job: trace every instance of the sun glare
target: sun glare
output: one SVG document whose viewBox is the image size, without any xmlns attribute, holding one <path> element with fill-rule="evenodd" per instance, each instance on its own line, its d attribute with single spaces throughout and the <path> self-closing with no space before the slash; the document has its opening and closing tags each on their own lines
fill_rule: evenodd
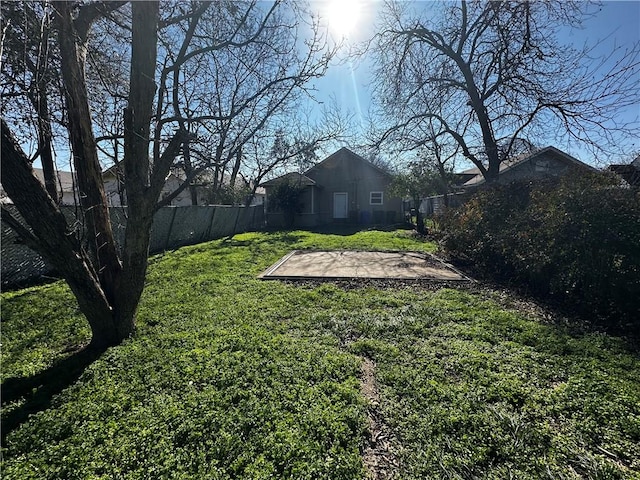
<svg viewBox="0 0 640 480">
<path fill-rule="evenodd" d="M 362 0 L 332 0 L 328 2 L 326 9 L 326 17 L 329 28 L 334 34 L 340 37 L 347 37 L 355 32 L 357 26 L 362 15 Z"/>
</svg>

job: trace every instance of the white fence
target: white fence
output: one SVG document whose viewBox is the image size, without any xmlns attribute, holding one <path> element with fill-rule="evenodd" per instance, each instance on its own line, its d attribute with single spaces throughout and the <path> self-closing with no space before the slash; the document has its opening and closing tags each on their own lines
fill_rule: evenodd
<svg viewBox="0 0 640 480">
<path fill-rule="evenodd" d="M 163 251 L 227 236 L 242 232 L 263 229 L 265 221 L 263 205 L 249 207 L 227 206 L 206 206 L 164 207 L 155 214 L 152 227 L 150 243 L 150 253 L 157 253 Z M 27 284 L 39 278 L 56 274 L 40 255 L 20 242 L 16 234 L 9 226 L 2 222 L 1 243 L 1 283 L 3 288 Z M 115 239 L 119 246 L 124 243 L 124 234 L 127 220 L 126 207 L 111 207 L 110 211 Z M 76 221 L 76 207 L 60 207 L 70 222 Z M 12 213 L 19 217 L 14 205 L 5 205 Z"/>
</svg>

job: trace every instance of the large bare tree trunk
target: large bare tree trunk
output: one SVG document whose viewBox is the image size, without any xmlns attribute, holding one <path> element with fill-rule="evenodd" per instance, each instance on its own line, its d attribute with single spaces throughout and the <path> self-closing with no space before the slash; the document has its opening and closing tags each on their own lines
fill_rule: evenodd
<svg viewBox="0 0 640 480">
<path fill-rule="evenodd" d="M 50 29 L 49 22 L 43 22 L 42 34 L 40 42 L 37 64 L 32 66 L 36 77 L 36 84 L 35 91 L 29 96 L 38 117 L 38 148 L 43 172 L 45 187 L 50 196 L 57 204 L 62 200 L 62 192 L 58 192 L 57 185 L 57 171 L 53 156 L 51 119 L 47 94 L 47 82 L 46 67 L 48 60 L 47 56 L 49 52 L 49 39 Z"/>
<path fill-rule="evenodd" d="M 498 148 L 491 122 L 485 103 L 482 98 L 471 69 L 469 63 L 464 60 L 458 52 L 452 55 L 454 60 L 457 64 L 465 79 L 466 90 L 470 100 L 469 103 L 475 114 L 481 130 L 484 147 L 488 162 L 488 166 L 483 174 L 487 183 L 491 183 L 497 181 L 499 176 L 499 169 L 501 161 L 498 154 Z M 481 164 L 476 160 L 473 162 L 480 168 Z"/>
<path fill-rule="evenodd" d="M 101 350 L 119 343 L 133 333 L 135 315 L 143 288 L 146 273 L 151 224 L 156 203 L 170 165 L 178 152 L 184 135 L 176 134 L 150 174 L 149 165 L 149 134 L 155 88 L 154 78 L 156 54 L 158 11 L 158 2 L 133 2 L 132 60 L 129 103 L 126 116 L 125 155 L 126 192 L 128 196 L 129 216 L 122 264 L 113 236 L 91 117 L 85 75 L 86 42 L 92 21 L 100 15 L 103 4 L 87 4 L 79 13 L 74 11 L 74 3 L 54 2 L 58 23 L 58 37 L 62 66 L 62 80 L 65 88 L 70 137 L 84 223 L 81 231 L 73 231 L 55 201 L 35 176 L 28 159 L 2 119 L 2 183 L 31 230 L 25 227 L 6 210 L 2 211 L 3 220 L 9 223 L 29 245 L 46 258 L 68 283 L 91 327 L 92 338 L 90 347 Z M 120 4 L 115 3 L 109 8 L 116 8 Z"/>
<path fill-rule="evenodd" d="M 56 203 L 48 194 L 34 174 L 28 159 L 11 133 L 5 121 L 2 119 L 1 152 L 1 182 L 20 213 L 33 231 L 28 230 L 3 210 L 3 220 L 7 221 L 20 235 L 28 245 L 40 253 L 66 280 L 77 299 L 80 309 L 89 322 L 92 332 L 92 345 L 101 347 L 119 342 L 113 330 L 112 310 L 100 284 L 88 253 L 81 244 L 78 233 L 71 230 Z"/>
<path fill-rule="evenodd" d="M 100 276 L 100 282 L 109 302 L 113 303 L 116 293 L 116 284 L 121 267 L 113 235 L 98 155 L 97 146 L 94 136 L 85 75 L 85 68 L 88 26 L 76 27 L 72 14 L 73 4 L 68 2 L 55 2 L 59 23 L 58 41 L 60 49 L 63 82 L 65 87 L 70 138 L 77 177 L 80 201 L 84 213 L 90 252 L 95 257 L 97 270 Z"/>
<path fill-rule="evenodd" d="M 235 162 L 233 166 L 232 171 L 229 182 L 229 189 L 234 193 L 235 189 L 236 180 L 241 166 L 242 160 L 242 147 L 237 149 L 236 155 Z"/>
<path fill-rule="evenodd" d="M 166 155 L 171 156 L 169 161 L 165 155 L 154 165 L 154 173 L 149 171 L 149 153 L 150 125 L 156 86 L 154 82 L 157 50 L 157 29 L 159 6 L 157 2 L 132 2 L 132 50 L 129 99 L 125 115 L 125 149 L 124 158 L 125 184 L 129 217 L 125 234 L 125 243 L 123 251 L 123 269 L 117 306 L 120 323 L 130 322 L 133 327 L 133 321 L 144 286 L 144 282 L 147 269 L 151 226 L 156 203 L 173 159 L 177 155 L 180 145 L 172 141 L 167 149 L 174 148 L 176 153 L 165 151 Z"/>
</svg>

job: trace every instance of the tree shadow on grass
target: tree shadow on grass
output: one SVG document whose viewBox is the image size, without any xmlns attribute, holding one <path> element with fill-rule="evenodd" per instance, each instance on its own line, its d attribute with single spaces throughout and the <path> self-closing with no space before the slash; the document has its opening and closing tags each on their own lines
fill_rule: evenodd
<svg viewBox="0 0 640 480">
<path fill-rule="evenodd" d="M 105 350 L 86 347 L 67 357 L 56 362 L 47 369 L 29 377 L 9 378 L 2 383 L 1 389 L 3 411 L 11 403 L 19 401 L 23 403 L 2 416 L 1 427 L 1 443 L 5 448 L 7 436 L 28 420 L 29 416 L 49 408 L 53 397 L 78 380 L 87 367 L 100 357 Z"/>
<path fill-rule="evenodd" d="M 337 223 L 332 223 L 315 227 L 309 229 L 310 232 L 322 234 L 346 236 L 350 236 L 360 232 L 369 231 L 380 231 L 391 232 L 400 229 L 411 231 L 413 228 L 404 223 L 388 224 L 381 224 Z"/>
</svg>

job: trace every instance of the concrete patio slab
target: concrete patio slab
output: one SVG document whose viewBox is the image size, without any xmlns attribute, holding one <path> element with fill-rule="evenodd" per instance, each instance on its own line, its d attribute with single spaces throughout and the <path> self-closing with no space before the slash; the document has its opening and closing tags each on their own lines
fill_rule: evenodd
<svg viewBox="0 0 640 480">
<path fill-rule="evenodd" d="M 444 281 L 470 281 L 471 279 L 431 254 L 415 252 L 383 252 L 361 251 L 302 251 L 294 250 L 266 270 L 258 277 L 264 279 L 337 279 L 356 278 L 379 279 L 397 279 L 401 280 L 424 279 Z"/>
</svg>

